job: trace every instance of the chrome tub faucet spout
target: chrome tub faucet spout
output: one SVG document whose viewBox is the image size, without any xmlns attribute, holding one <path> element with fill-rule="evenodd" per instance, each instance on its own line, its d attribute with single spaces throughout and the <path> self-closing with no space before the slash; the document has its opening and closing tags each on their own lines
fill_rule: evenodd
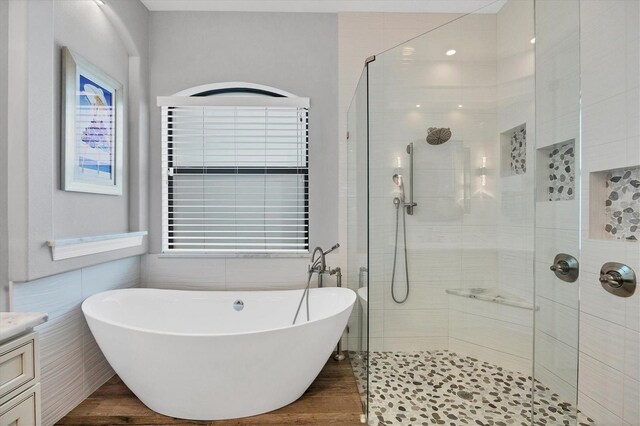
<svg viewBox="0 0 640 426">
<path fill-rule="evenodd" d="M 314 273 L 317 273 L 319 278 L 319 287 L 321 287 L 321 278 L 323 273 L 327 272 L 327 268 L 325 260 L 325 256 L 340 247 L 340 243 L 337 243 L 328 250 L 325 251 L 319 246 L 314 249 L 311 256 L 310 264 L 308 268 L 308 274 L 307 283 L 301 298 L 292 323 L 295 324 L 303 302 L 306 298 L 306 311 L 307 321 L 310 321 L 309 308 L 309 291 L 311 279 Z M 316 260 L 316 253 L 320 253 L 320 254 Z"/>
</svg>

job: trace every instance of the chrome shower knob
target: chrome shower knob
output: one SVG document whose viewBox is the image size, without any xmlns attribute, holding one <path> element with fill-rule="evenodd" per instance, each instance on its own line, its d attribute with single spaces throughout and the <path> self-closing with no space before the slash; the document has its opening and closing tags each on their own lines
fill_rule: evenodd
<svg viewBox="0 0 640 426">
<path fill-rule="evenodd" d="M 629 297 L 635 292 L 636 282 L 635 272 L 629 266 L 615 262 L 608 262 L 603 265 L 600 271 L 600 275 L 599 280 L 603 288 L 610 293 L 622 297 Z"/>
<path fill-rule="evenodd" d="M 570 255 L 564 253 L 560 253 L 554 257 L 554 264 L 550 266 L 550 270 L 555 273 L 556 277 L 566 282 L 574 282 L 577 280 L 579 273 L 579 266 L 578 262 L 576 258 Z"/>
<path fill-rule="evenodd" d="M 564 261 L 560 261 L 555 265 L 550 266 L 550 270 L 555 272 L 557 271 L 562 274 L 567 274 L 569 271 L 569 266 L 568 262 Z"/>
</svg>

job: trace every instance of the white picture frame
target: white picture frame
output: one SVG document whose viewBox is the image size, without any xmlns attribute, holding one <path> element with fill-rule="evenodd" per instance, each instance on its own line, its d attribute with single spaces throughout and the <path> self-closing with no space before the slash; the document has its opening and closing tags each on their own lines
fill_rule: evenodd
<svg viewBox="0 0 640 426">
<path fill-rule="evenodd" d="M 124 146 L 123 85 L 66 47 L 62 47 L 62 101 L 61 105 L 62 117 L 61 188 L 67 191 L 114 195 L 122 195 L 124 174 L 123 165 Z"/>
</svg>

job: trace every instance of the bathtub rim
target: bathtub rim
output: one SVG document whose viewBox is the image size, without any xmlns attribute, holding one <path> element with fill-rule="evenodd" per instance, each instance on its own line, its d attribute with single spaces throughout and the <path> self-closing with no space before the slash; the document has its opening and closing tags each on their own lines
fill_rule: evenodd
<svg viewBox="0 0 640 426">
<path fill-rule="evenodd" d="M 85 299 L 81 305 L 82 312 L 85 317 L 105 324 L 138 332 L 159 335 L 179 337 L 194 337 L 198 338 L 211 337 L 229 337 L 250 335 L 273 332 L 306 326 L 335 317 L 352 308 L 357 299 L 356 293 L 352 290 L 346 287 L 324 287 L 322 288 L 312 288 L 311 291 L 319 291 L 336 290 L 349 295 L 349 299 L 347 304 L 343 309 L 335 311 L 330 315 L 304 322 L 273 328 L 241 332 L 217 333 L 189 333 L 170 331 L 163 331 L 128 325 L 125 323 L 106 319 L 98 317 L 87 312 L 89 304 L 100 296 L 110 293 L 141 292 L 139 291 L 151 290 L 160 292 L 219 293 L 246 293 L 269 292 L 286 292 L 301 291 L 304 289 L 276 290 L 215 290 L 211 291 L 203 290 L 186 290 L 166 289 L 144 288 L 134 288 L 114 289 L 94 294 Z"/>
</svg>

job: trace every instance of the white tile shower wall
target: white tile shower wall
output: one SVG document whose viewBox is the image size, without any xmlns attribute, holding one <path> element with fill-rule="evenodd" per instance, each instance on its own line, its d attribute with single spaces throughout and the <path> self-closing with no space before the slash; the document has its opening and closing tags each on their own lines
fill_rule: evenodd
<svg viewBox="0 0 640 426">
<path fill-rule="evenodd" d="M 497 101 L 485 104 L 495 115 L 491 126 L 486 126 L 486 113 L 484 117 L 487 145 L 482 156 L 486 156 L 489 170 L 486 187 L 480 189 L 481 197 L 471 199 L 471 214 L 465 214 L 459 231 L 464 241 L 475 240 L 475 244 L 467 245 L 461 253 L 461 266 L 460 283 L 462 287 L 499 287 L 502 292 L 532 300 L 533 219 L 532 212 L 533 181 L 531 167 L 527 168 L 527 173 L 505 173 L 499 168 L 506 163 L 500 156 L 507 155 L 510 161 L 511 150 L 500 152 L 500 133 L 526 124 L 528 142 L 523 153 L 528 159 L 532 158 L 535 129 L 533 125 L 533 50 L 530 41 L 533 30 L 533 3 L 528 1 L 508 1 L 495 18 L 494 42 L 487 45 L 493 49 L 494 85 L 492 97 Z M 497 363 L 507 368 L 530 374 L 532 345 L 532 311 L 476 300 L 449 296 L 449 349 Z M 481 165 L 475 159 L 479 155 L 472 151 L 471 172 Z M 478 124 L 470 120 L 470 130 L 478 129 Z"/>
<path fill-rule="evenodd" d="M 357 13 L 340 13 L 338 19 L 339 35 L 338 39 L 339 117 L 339 234 L 343 248 L 339 253 L 341 265 L 346 266 L 348 271 L 345 284 L 354 289 L 358 287 L 359 269 L 366 264 L 366 222 L 358 203 L 366 203 L 366 183 L 361 182 L 367 176 L 361 161 L 366 159 L 364 151 L 356 152 L 355 146 L 359 149 L 365 149 L 364 143 L 355 142 L 366 129 L 363 110 L 350 117 L 351 123 L 349 149 L 347 143 L 347 112 L 353 97 L 367 57 L 378 54 L 403 42 L 433 29 L 456 18 L 459 14 Z M 369 289 L 371 309 L 381 309 L 383 303 L 390 295 L 384 293 L 382 284 L 384 280 L 383 271 L 376 272 L 375 267 L 370 276 L 372 283 L 380 283 Z M 359 342 L 360 307 L 356 307 L 350 320 L 349 347 L 356 348 Z M 408 343 L 395 340 L 387 340 L 387 348 L 398 343 L 398 347 L 420 349 L 415 346 L 427 347 L 428 339 L 408 338 Z M 388 255 L 372 248 L 370 262 L 377 264 L 387 261 Z M 371 345 L 382 351 L 382 337 L 372 338 Z M 357 155 L 360 160 L 349 158 L 350 169 L 348 173 L 348 148 L 352 156 Z M 384 210 L 391 221 L 392 210 Z M 417 292 L 430 290 L 421 286 Z M 389 182 L 385 180 L 382 187 L 387 188 Z M 365 187 L 363 192 L 357 189 Z M 385 172 L 384 179 L 389 178 Z"/>
<path fill-rule="evenodd" d="M 12 311 L 38 311 L 47 312 L 49 316 L 48 322 L 36 328 L 40 334 L 41 346 L 42 421 L 45 426 L 52 425 L 85 399 L 114 374 L 95 341 L 87 325 L 81 310 L 81 304 L 85 299 L 93 294 L 112 289 L 134 287 L 140 283 L 140 257 L 130 257 L 28 282 L 14 283 L 12 290 Z"/>
<path fill-rule="evenodd" d="M 581 267 L 584 272 L 580 281 L 581 300 L 580 307 L 580 351 L 579 408 L 603 425 L 640 425 L 640 388 L 638 343 L 640 339 L 640 292 L 628 298 L 616 297 L 605 291 L 598 281 L 598 273 L 603 263 L 613 261 L 625 263 L 640 273 L 640 246 L 639 242 L 590 239 L 590 224 L 590 173 L 640 165 L 640 139 L 638 130 L 640 97 L 638 90 L 640 83 L 640 2 L 623 0 L 591 0 L 581 2 L 580 12 L 581 20 L 581 55 L 583 118 L 582 141 L 584 153 L 582 163 L 582 244 Z"/>
<path fill-rule="evenodd" d="M 447 348 L 451 326 L 446 289 L 464 287 L 496 287 L 497 278 L 495 177 L 498 152 L 495 145 L 496 123 L 496 16 L 483 15 L 466 17 L 378 56 L 369 68 L 370 120 L 370 165 L 369 246 L 380 255 L 369 262 L 370 288 L 382 288 L 382 307 L 370 314 L 371 323 L 378 323 L 374 315 L 382 316 L 381 329 L 376 329 L 383 350 L 442 349 Z M 399 306 L 392 300 L 390 287 L 394 249 L 396 211 L 392 202 L 395 188 L 391 178 L 399 158 L 407 173 L 408 158 L 404 148 L 409 142 L 414 142 L 414 194 L 417 205 L 414 215 L 406 217 L 409 272 L 411 291 L 408 301 Z M 433 126 L 451 128 L 453 135 L 450 141 L 435 147 L 425 143 L 426 129 Z M 400 234 L 395 294 L 402 296 L 405 290 L 402 238 Z M 482 186 L 476 172 L 482 163 L 482 157 L 487 157 L 489 173 L 486 186 Z M 460 56 L 449 59 L 443 54 L 453 44 L 460 47 Z M 464 193 L 465 170 L 470 189 Z M 465 210 L 465 198 L 470 206 Z"/>
</svg>

